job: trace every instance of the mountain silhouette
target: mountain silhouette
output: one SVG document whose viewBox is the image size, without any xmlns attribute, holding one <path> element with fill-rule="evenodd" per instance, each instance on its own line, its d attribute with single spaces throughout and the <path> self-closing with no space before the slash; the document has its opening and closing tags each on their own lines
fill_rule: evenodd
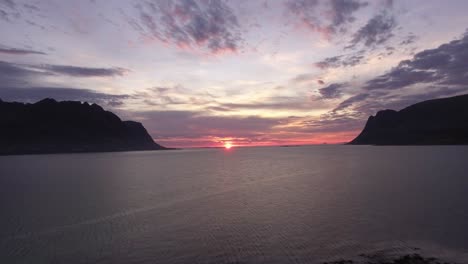
<svg viewBox="0 0 468 264">
<path fill-rule="evenodd" d="M 468 94 L 454 97 L 430 100 L 414 104 L 399 111 L 389 110 L 380 111 L 374 116 L 370 116 L 362 132 L 353 140 L 348 144 L 359 145 L 367 144 L 372 145 L 443 145 L 468 144 Z"/>
<path fill-rule="evenodd" d="M 82 103 L 77 101 L 65 101 L 59 102 L 48 98 L 33 104 L 27 104 L 15 102 L 4 102 L 0 99 L 0 155 L 82 152 L 133 151 L 131 150 L 154 150 L 167 149 L 153 141 L 151 137 L 141 123 L 130 121 L 123 121 L 116 115 L 95 104 Z"/>
</svg>

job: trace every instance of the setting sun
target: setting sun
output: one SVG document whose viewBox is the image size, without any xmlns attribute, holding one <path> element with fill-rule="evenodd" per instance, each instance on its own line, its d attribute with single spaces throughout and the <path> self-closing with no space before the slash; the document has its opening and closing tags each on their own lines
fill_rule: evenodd
<svg viewBox="0 0 468 264">
<path fill-rule="evenodd" d="M 224 145 L 225 149 L 230 149 L 232 146 L 233 145 L 229 142 L 225 142 Z"/>
</svg>

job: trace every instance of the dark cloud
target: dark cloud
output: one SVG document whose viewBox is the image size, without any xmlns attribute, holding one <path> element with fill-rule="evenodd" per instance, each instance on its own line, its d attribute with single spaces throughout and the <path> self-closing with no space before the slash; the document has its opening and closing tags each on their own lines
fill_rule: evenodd
<svg viewBox="0 0 468 264">
<path fill-rule="evenodd" d="M 10 48 L 3 46 L 0 45 L 0 53 L 4 54 L 15 55 L 27 55 L 31 54 L 46 55 L 46 53 L 39 51 L 32 50 L 28 49 L 24 49 Z"/>
<path fill-rule="evenodd" d="M 414 43 L 418 38 L 417 36 L 413 34 L 410 34 L 404 38 L 400 43 L 400 45 L 409 45 Z"/>
<path fill-rule="evenodd" d="M 43 77 L 59 74 L 71 75 L 79 77 L 98 76 L 107 76 L 111 73 L 97 71 L 93 68 L 89 68 L 71 67 L 71 72 L 68 72 L 69 68 L 65 68 L 65 72 L 55 69 L 47 69 L 48 67 L 41 67 L 0 61 L 0 97 L 4 100 L 31 102 L 40 100 L 46 97 L 51 97 L 58 100 L 75 100 L 93 102 L 113 106 L 121 104 L 123 100 L 131 97 L 128 95 L 114 95 L 96 92 L 91 90 L 66 87 L 50 87 L 42 81 Z M 74 72 L 75 68 L 79 69 L 78 73 Z M 89 72 L 85 70 L 82 69 L 90 69 Z"/>
<path fill-rule="evenodd" d="M 133 27 L 138 29 L 143 33 L 167 43 L 172 43 L 182 47 L 203 47 L 214 53 L 226 51 L 237 51 L 240 47 L 242 42 L 241 31 L 237 18 L 232 9 L 224 2 L 220 0 L 201 1 L 185 0 L 180 0 L 172 1 L 164 0 L 160 1 L 146 2 L 142 5 L 138 6 L 140 14 L 139 21 L 135 20 L 131 20 Z"/>
<path fill-rule="evenodd" d="M 40 77 L 44 75 L 44 73 L 33 70 L 23 67 L 19 64 L 11 63 L 3 61 L 0 61 L 0 86 L 22 86 L 35 79 Z"/>
<path fill-rule="evenodd" d="M 389 109 L 399 110 L 416 103 L 423 101 L 432 99 L 457 95 L 468 92 L 467 87 L 425 87 L 424 90 L 413 91 L 411 94 L 407 94 L 395 93 L 397 94 L 382 92 L 374 92 L 370 93 L 369 97 L 357 103 L 353 108 L 353 110 L 366 114 L 366 116 L 373 115 L 380 110 Z"/>
<path fill-rule="evenodd" d="M 364 91 L 341 102 L 333 111 L 335 113 L 345 110 L 355 111 L 368 114 L 375 114 L 378 110 L 387 109 L 393 109 L 397 110 L 420 101 L 437 98 L 456 95 L 468 92 L 468 35 L 464 34 L 461 38 L 442 45 L 434 49 L 425 50 L 414 55 L 412 59 L 401 61 L 397 66 L 386 73 L 367 81 L 363 88 Z"/>
<path fill-rule="evenodd" d="M 354 18 L 353 13 L 362 7 L 367 6 L 367 2 L 362 2 L 354 0 L 330 0 L 331 8 L 332 23 L 331 25 L 335 30 L 342 25 L 348 23 L 352 22 L 356 19 Z"/>
<path fill-rule="evenodd" d="M 40 8 L 37 6 L 33 4 L 29 4 L 31 3 L 27 4 L 23 4 L 23 7 L 27 10 L 31 12 L 36 12 L 40 11 Z"/>
<path fill-rule="evenodd" d="M 4 21 L 11 22 L 12 19 L 20 17 L 20 14 L 18 10 L 17 11 L 17 6 L 15 2 L 11 0 L 0 0 L 0 7 L 4 7 L 2 8 L 4 9 L 0 8 L 0 18 L 4 20 Z"/>
<path fill-rule="evenodd" d="M 321 69 L 335 68 L 344 67 L 351 67 L 360 64 L 364 58 L 364 57 L 361 52 L 356 52 L 358 53 L 346 55 L 342 55 L 331 57 L 326 58 L 323 60 L 315 63 L 315 66 Z"/>
<path fill-rule="evenodd" d="M 427 87 L 423 90 L 417 91 L 411 94 L 405 94 L 397 93 L 393 94 L 386 91 L 372 91 L 368 93 L 361 93 L 350 97 L 343 101 L 333 110 L 316 118 L 307 119 L 294 128 L 298 131 L 313 133 L 332 133 L 360 131 L 364 125 L 368 117 L 383 109 L 390 109 L 399 110 L 421 101 L 437 98 L 457 95 L 468 91 L 465 87 Z"/>
<path fill-rule="evenodd" d="M 56 87 L 28 87 L 22 88 L 0 87 L 0 98 L 5 101 L 34 102 L 47 98 L 53 98 L 57 100 L 73 100 L 111 106 L 117 106 L 122 104 L 124 100 L 129 98 L 129 95 L 115 95 L 102 93 L 87 89 Z"/>
<path fill-rule="evenodd" d="M 51 65 L 45 64 L 47 65 L 31 66 L 34 68 L 49 71 L 47 72 L 58 74 L 71 76 L 76 77 L 96 77 L 117 76 L 122 76 L 130 70 L 122 68 L 117 67 L 111 68 L 100 68 L 82 67 L 62 65 Z"/>
<path fill-rule="evenodd" d="M 12 0 L 0 0 L 0 5 L 5 6 L 11 9 L 14 9 L 16 6 L 15 2 Z"/>
<path fill-rule="evenodd" d="M 369 94 L 365 93 L 361 93 L 353 96 L 341 102 L 332 112 L 336 112 L 347 108 L 353 105 L 354 104 L 362 101 L 369 97 Z"/>
<path fill-rule="evenodd" d="M 364 88 L 369 90 L 378 89 L 400 89 L 414 84 L 421 83 L 431 82 L 437 80 L 437 76 L 434 72 L 426 71 L 414 71 L 413 69 L 402 67 L 398 67 L 385 74 L 380 76 L 376 78 L 369 80 L 366 84 Z"/>
<path fill-rule="evenodd" d="M 38 27 L 44 27 L 31 21 L 32 20 L 39 16 L 45 18 L 44 14 L 40 14 L 40 8 L 36 5 L 32 3 L 20 3 L 16 1 L 10 0 L 0 0 L 0 19 L 9 22 L 18 22 L 19 19 L 31 25 L 32 24 Z M 22 2 L 27 2 L 26 0 Z"/>
<path fill-rule="evenodd" d="M 418 84 L 463 85 L 468 85 L 468 35 L 464 35 L 461 39 L 455 40 L 434 49 L 425 50 L 414 55 L 412 59 L 400 62 L 398 66 L 394 68 L 387 73 L 370 80 L 366 84 L 364 89 L 368 90 L 383 89 L 400 89 L 411 85 Z"/>
<path fill-rule="evenodd" d="M 291 0 L 286 2 L 286 6 L 288 11 L 298 18 L 299 18 L 301 23 L 314 31 L 322 33 L 329 37 L 331 35 L 341 32 L 345 32 L 347 25 L 355 21 L 354 13 L 363 7 L 368 6 L 367 2 L 363 2 L 356 0 L 331 0 L 327 1 L 309 0 Z M 325 12 L 326 16 L 323 15 Z"/>
<path fill-rule="evenodd" d="M 342 93 L 342 89 L 348 85 L 345 83 L 334 83 L 318 90 L 322 98 L 325 99 L 331 99 L 338 98 L 340 97 Z"/>
<path fill-rule="evenodd" d="M 360 115 L 345 113 L 347 114 L 335 113 L 327 113 L 322 115 L 318 118 L 311 119 L 307 119 L 301 122 L 299 126 L 296 128 L 302 132 L 315 133 L 334 133 L 350 131 L 357 131 L 363 128 L 365 121 Z"/>
<path fill-rule="evenodd" d="M 5 11 L 1 9 L 0 10 L 0 18 L 5 21 L 8 21 L 8 13 Z"/>
<path fill-rule="evenodd" d="M 394 0 L 384 0 L 384 3 L 383 3 L 386 8 L 392 8 L 394 4 Z"/>
<path fill-rule="evenodd" d="M 315 63 L 315 66 L 322 69 L 333 68 L 340 67 L 341 65 L 341 60 L 342 56 L 332 56 L 334 57 L 330 57 L 326 58 L 323 60 Z"/>
<path fill-rule="evenodd" d="M 381 44 L 385 43 L 394 36 L 393 32 L 396 27 L 396 22 L 395 18 L 391 15 L 385 12 L 377 15 L 370 19 L 367 23 L 354 34 L 351 41 L 349 46 L 346 48 L 352 48 L 359 44 L 362 44 L 367 47 L 374 47 Z"/>
<path fill-rule="evenodd" d="M 102 77 L 121 76 L 125 74 L 128 70 L 121 68 L 102 68 L 82 67 L 59 65 L 34 65 L 13 63 L 2 61 L 0 61 L 0 85 L 21 86 L 31 81 L 35 86 L 39 82 L 41 77 L 56 75 L 63 75 L 77 77 Z"/>
</svg>

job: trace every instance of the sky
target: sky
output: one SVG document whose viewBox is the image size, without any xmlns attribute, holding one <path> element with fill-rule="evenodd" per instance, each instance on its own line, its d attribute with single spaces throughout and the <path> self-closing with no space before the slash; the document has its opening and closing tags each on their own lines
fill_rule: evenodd
<svg viewBox="0 0 468 264">
<path fill-rule="evenodd" d="M 200 147 L 221 146 L 228 142 L 235 146 L 318 144 L 344 143 L 351 140 L 360 132 L 368 117 L 383 109 L 401 109 L 419 101 L 468 93 L 468 1 L 398 0 L 274 0 L 268 1 L 238 0 L 143 0 L 139 1 L 107 0 L 74 1 L 68 0 L 0 0 L 0 98 L 4 101 L 35 102 L 47 97 L 63 100 L 75 100 L 96 103 L 117 114 L 123 119 L 141 121 L 156 142 L 169 147 Z"/>
</svg>

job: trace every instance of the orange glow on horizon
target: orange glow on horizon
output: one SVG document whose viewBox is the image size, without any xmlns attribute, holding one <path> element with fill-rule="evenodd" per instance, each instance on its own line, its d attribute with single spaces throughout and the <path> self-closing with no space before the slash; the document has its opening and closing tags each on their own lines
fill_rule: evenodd
<svg viewBox="0 0 468 264">
<path fill-rule="evenodd" d="M 166 147 L 183 148 L 200 148 L 220 147 L 226 149 L 231 149 L 235 147 L 275 146 L 290 145 L 310 145 L 333 144 L 340 144 L 348 142 L 358 135 L 360 131 L 342 131 L 344 132 L 324 133 L 317 133 L 313 134 L 307 133 L 273 133 L 260 140 L 252 140 L 247 137 L 241 137 L 231 136 L 227 137 L 205 136 L 195 138 L 189 137 L 176 137 L 161 139 L 155 138 L 154 140 L 158 143 Z"/>
</svg>

